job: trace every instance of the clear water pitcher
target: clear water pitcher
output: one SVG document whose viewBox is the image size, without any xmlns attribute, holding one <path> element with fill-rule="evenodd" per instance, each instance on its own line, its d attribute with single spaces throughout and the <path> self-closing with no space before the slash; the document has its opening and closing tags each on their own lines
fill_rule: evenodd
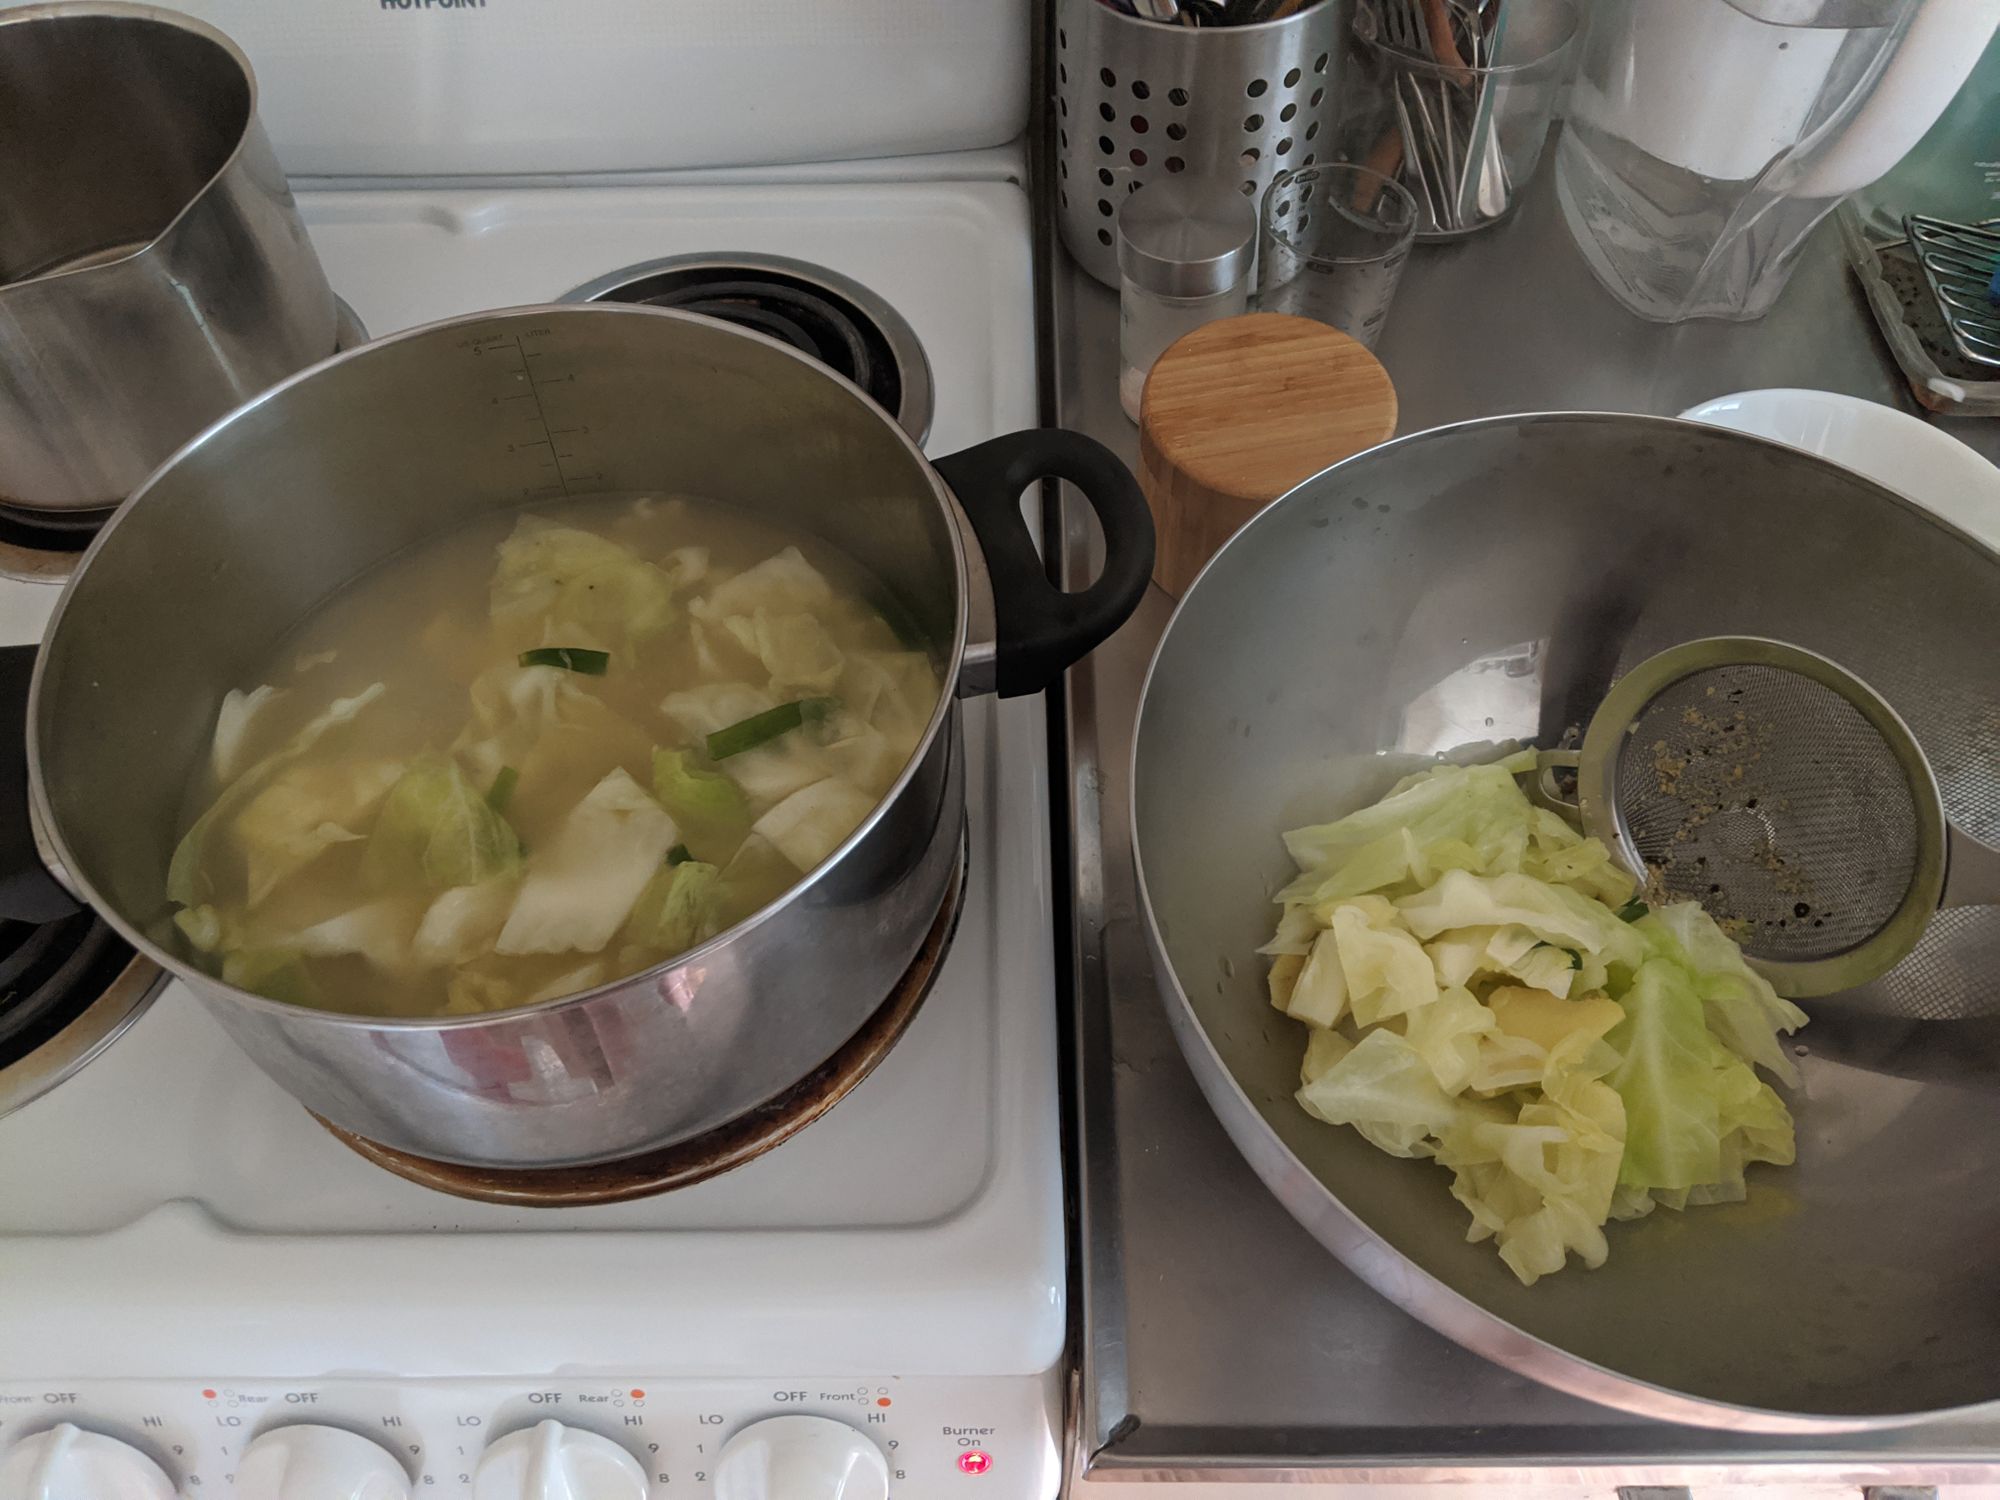
<svg viewBox="0 0 2000 1500">
<path fill-rule="evenodd" d="M 1881 177 L 1919 141 L 1958 91 L 2000 20 L 2000 0 L 1593 0 L 1556 163 L 1558 197 L 1574 238 L 1601 282 L 1633 312 L 1657 322 L 1709 317 L 1744 320 L 1760 317 L 1780 294 L 1807 234 L 1841 199 Z"/>
</svg>

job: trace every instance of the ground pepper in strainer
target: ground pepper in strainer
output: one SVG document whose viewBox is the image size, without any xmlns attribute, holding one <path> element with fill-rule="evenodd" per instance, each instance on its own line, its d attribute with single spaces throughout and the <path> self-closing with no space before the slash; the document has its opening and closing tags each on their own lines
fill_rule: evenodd
<svg viewBox="0 0 2000 1500">
<path fill-rule="evenodd" d="M 1575 758 L 1578 811 L 1585 829 L 1619 853 L 1659 899 L 1697 901 L 1719 922 L 1780 994 L 1795 998 L 1826 996 L 1876 979 L 1911 952 L 1940 906 L 2000 905 L 2000 852 L 1948 824 L 1931 767 L 1906 724 L 1872 688 L 1828 659 L 1786 643 L 1750 637 L 1715 637 L 1679 645 L 1643 661 L 1614 684 L 1593 716 Z"/>
</svg>

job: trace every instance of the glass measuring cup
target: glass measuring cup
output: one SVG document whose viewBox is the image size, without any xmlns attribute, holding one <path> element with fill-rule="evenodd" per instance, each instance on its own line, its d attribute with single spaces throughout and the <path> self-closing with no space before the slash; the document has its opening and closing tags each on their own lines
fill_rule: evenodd
<svg viewBox="0 0 2000 1500">
<path fill-rule="evenodd" d="M 1378 339 L 1418 226 L 1418 206 L 1410 192 L 1390 177 L 1360 165 L 1328 164 L 1281 174 L 1265 193 L 1262 211 L 1258 305 L 1260 311 L 1294 314 L 1326 323 L 1371 348 Z"/>
</svg>

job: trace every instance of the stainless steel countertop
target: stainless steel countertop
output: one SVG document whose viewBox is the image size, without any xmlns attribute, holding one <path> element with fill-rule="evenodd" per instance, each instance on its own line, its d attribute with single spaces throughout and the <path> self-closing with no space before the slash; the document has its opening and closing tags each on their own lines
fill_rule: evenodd
<svg viewBox="0 0 2000 1500">
<path fill-rule="evenodd" d="M 1531 1479 L 1590 1476 L 1608 1485 L 1798 1481 L 1970 1483 L 2000 1481 L 2000 1422 L 1935 1424 L 1833 1441 L 1733 1434 L 1652 1423 L 1557 1394 L 1468 1355 L 1365 1288 L 1289 1218 L 1240 1158 L 1207 1108 L 1169 1033 L 1137 921 L 1129 855 L 1126 773 L 1138 684 L 1172 604 L 1156 587 L 1136 617 L 1068 681 L 1075 988 L 1081 1372 L 1074 1471 L 1088 1478 Z M 1515 220 L 1454 246 L 1418 247 L 1378 351 L 1399 389 L 1402 432 L 1507 411 L 1588 408 L 1671 413 L 1730 390 L 1795 384 L 1846 392 L 1918 412 L 1841 260 L 1836 236 L 1824 225 L 1774 311 L 1759 323 L 1656 326 L 1628 316 L 1598 286 L 1569 240 L 1545 170 Z M 1117 299 L 1054 249 L 1049 252 L 1056 414 L 1136 461 L 1136 432 L 1117 406 Z M 1065 565 L 1076 582 L 1089 577 L 1093 539 L 1073 504 L 1065 517 Z M 1949 424 L 1988 456 L 2000 455 L 2000 420 Z"/>
</svg>

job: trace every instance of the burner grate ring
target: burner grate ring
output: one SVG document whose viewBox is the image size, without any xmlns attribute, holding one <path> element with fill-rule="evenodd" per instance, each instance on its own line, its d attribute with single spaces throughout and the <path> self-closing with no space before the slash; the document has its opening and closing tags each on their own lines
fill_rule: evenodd
<svg viewBox="0 0 2000 1500">
<path fill-rule="evenodd" d="M 859 283 L 824 268 L 785 257 L 746 255 L 672 257 L 625 268 L 578 287 L 559 300 L 567 303 L 601 301 L 672 308 L 709 317 L 770 336 L 810 356 L 867 392 L 920 445 L 927 437 L 935 402 L 930 367 L 913 329 L 883 298 Z"/>
</svg>

